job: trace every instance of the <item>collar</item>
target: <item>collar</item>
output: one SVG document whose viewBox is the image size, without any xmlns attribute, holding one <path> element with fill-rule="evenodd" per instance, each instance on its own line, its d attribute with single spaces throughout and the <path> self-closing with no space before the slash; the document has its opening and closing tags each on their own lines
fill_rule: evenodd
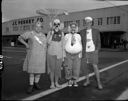
<svg viewBox="0 0 128 101">
<path fill-rule="evenodd" d="M 76 33 L 72 34 L 71 32 L 69 34 L 74 35 L 78 34 Z"/>
<path fill-rule="evenodd" d="M 91 27 L 90 29 L 86 29 L 86 31 L 91 31 L 92 29 Z"/>
</svg>

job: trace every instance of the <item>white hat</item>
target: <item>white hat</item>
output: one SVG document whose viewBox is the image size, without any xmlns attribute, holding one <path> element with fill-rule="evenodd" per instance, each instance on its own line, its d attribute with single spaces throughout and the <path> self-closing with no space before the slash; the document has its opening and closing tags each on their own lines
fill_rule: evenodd
<svg viewBox="0 0 128 101">
<path fill-rule="evenodd" d="M 85 17 L 85 20 L 92 21 L 93 20 L 92 17 Z"/>
<path fill-rule="evenodd" d="M 56 19 L 52 22 L 56 23 L 60 23 L 60 20 L 58 19 Z"/>
</svg>

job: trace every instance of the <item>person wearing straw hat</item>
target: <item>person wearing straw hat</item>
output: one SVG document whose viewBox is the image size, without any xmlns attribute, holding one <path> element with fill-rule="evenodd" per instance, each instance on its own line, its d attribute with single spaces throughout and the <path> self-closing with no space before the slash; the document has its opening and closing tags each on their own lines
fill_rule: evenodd
<svg viewBox="0 0 128 101">
<path fill-rule="evenodd" d="M 29 86 L 27 92 L 28 93 L 32 93 L 33 89 L 34 91 L 33 87 L 39 90 L 40 88 L 41 90 L 41 88 L 38 83 L 40 79 L 41 74 L 44 73 L 45 73 L 46 65 L 45 67 L 46 59 L 46 55 L 47 43 L 47 39 L 44 33 L 42 33 L 42 23 L 39 21 L 38 20 L 35 24 L 35 29 L 31 31 L 28 31 L 20 35 L 18 39 L 21 43 L 25 45 L 27 49 L 27 53 L 23 66 L 23 71 L 27 71 L 25 72 L 29 73 Z M 25 41 L 28 40 L 28 42 Z"/>
<path fill-rule="evenodd" d="M 100 34 L 99 30 L 97 29 L 92 28 L 92 24 L 93 20 L 92 17 L 85 17 L 85 29 L 81 30 L 80 33 L 80 34 L 82 38 L 82 44 L 83 48 L 82 55 L 83 58 L 82 59 L 83 62 L 81 62 L 86 64 L 82 64 L 84 66 L 86 74 L 86 83 L 85 81 L 84 86 L 86 86 L 90 84 L 89 75 L 88 76 L 89 70 L 89 65 L 90 67 L 89 63 L 90 64 L 93 66 L 95 74 L 96 74 L 97 84 L 98 84 L 98 88 L 101 89 L 103 88 L 100 80 L 100 74 L 98 68 L 98 54 L 101 47 Z M 86 61 L 86 63 L 84 62 Z"/>
<path fill-rule="evenodd" d="M 64 55 L 63 52 L 64 54 L 63 48 L 63 44 L 64 34 L 61 29 L 61 23 L 59 19 L 54 19 L 52 27 L 52 30 L 48 32 L 47 38 L 48 46 L 47 58 L 47 62 L 48 74 L 50 74 L 50 78 L 51 84 L 50 88 L 60 87 L 62 86 L 58 83 L 59 79 L 60 77 L 61 79 L 61 69 L 62 63 L 64 59 Z"/>
<path fill-rule="evenodd" d="M 64 44 L 65 42 L 64 50 L 65 48 L 66 55 L 65 64 L 67 64 L 67 66 L 65 68 L 66 78 L 68 81 L 68 85 L 70 88 L 73 84 L 74 87 L 77 87 L 78 86 L 77 81 L 79 77 L 80 68 L 82 53 L 82 48 L 81 37 L 78 33 L 78 27 L 76 23 L 74 22 L 73 22 L 69 25 L 68 29 L 69 33 L 65 35 L 65 40 Z"/>
</svg>

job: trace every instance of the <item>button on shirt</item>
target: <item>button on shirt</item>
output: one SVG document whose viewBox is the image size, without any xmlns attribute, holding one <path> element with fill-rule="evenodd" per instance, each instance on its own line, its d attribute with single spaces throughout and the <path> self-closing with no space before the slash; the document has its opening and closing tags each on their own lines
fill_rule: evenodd
<svg viewBox="0 0 128 101">
<path fill-rule="evenodd" d="M 88 29 L 90 30 L 86 30 L 86 39 L 87 37 L 86 42 L 86 52 L 90 52 L 95 51 L 95 47 L 94 43 L 92 39 L 92 29 Z"/>
</svg>

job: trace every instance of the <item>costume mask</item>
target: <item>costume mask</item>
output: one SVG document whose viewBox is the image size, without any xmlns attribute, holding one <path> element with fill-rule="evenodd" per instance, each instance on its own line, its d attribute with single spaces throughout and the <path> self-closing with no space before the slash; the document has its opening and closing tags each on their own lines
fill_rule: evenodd
<svg viewBox="0 0 128 101">
<path fill-rule="evenodd" d="M 62 35 L 62 33 L 60 29 L 60 20 L 59 19 L 55 19 L 53 23 L 53 32 L 52 41 L 61 41 Z"/>
</svg>

